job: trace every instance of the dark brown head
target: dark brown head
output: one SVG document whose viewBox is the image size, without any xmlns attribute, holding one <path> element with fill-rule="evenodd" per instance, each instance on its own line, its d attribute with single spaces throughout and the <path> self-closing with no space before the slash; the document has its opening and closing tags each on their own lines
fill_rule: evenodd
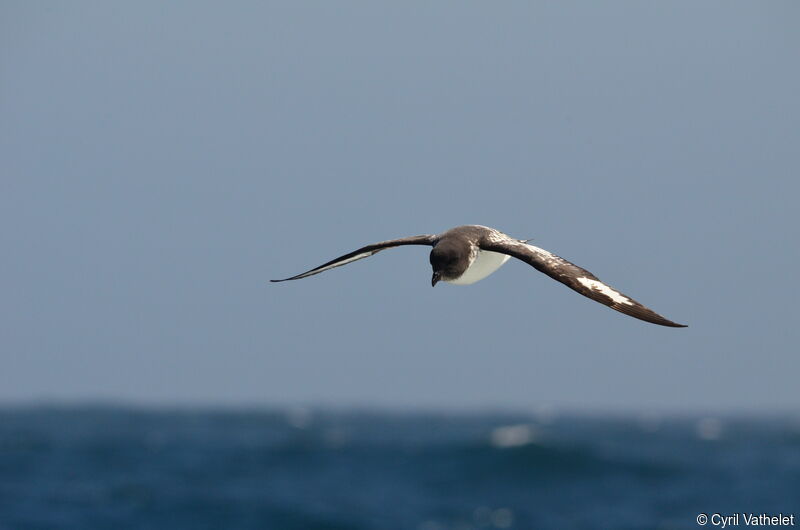
<svg viewBox="0 0 800 530">
<path fill-rule="evenodd" d="M 432 286 L 435 286 L 438 281 L 443 280 L 451 280 L 459 278 L 468 268 L 470 261 L 471 247 L 467 244 L 460 244 L 449 241 L 445 241 L 438 243 L 432 250 L 429 258 L 433 269 Z"/>
</svg>

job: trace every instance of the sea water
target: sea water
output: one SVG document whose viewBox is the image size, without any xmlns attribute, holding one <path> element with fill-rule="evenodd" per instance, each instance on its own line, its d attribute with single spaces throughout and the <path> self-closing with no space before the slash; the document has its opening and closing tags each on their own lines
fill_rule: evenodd
<svg viewBox="0 0 800 530">
<path fill-rule="evenodd" d="M 395 530 L 698 528 L 698 514 L 800 514 L 800 421 L 794 416 L 757 417 L 625 416 L 487 413 L 469 414 L 323 411 L 299 408 L 284 410 L 151 410 L 119 407 L 24 407 L 0 409 L 0 530 L 37 529 L 174 529 Z"/>
</svg>

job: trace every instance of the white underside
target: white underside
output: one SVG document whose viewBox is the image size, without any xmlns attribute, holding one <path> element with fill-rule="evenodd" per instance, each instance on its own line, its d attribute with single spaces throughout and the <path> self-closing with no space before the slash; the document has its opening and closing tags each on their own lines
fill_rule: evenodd
<svg viewBox="0 0 800 530">
<path fill-rule="evenodd" d="M 444 280 L 448 283 L 459 285 L 469 285 L 485 278 L 501 267 L 510 257 L 509 255 L 488 251 L 478 251 L 477 256 L 462 276 L 454 280 Z"/>
</svg>

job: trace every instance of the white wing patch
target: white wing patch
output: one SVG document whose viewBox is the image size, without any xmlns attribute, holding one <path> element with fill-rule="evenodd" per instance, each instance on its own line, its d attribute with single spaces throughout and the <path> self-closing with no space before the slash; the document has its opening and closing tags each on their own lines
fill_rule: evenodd
<svg viewBox="0 0 800 530">
<path fill-rule="evenodd" d="M 314 271 L 315 273 L 319 273 L 325 271 L 338 267 L 369 257 L 378 252 L 378 250 L 374 250 L 376 251 L 371 251 L 362 253 L 348 259 L 337 262 L 327 267 Z"/>
<path fill-rule="evenodd" d="M 532 251 L 537 254 L 543 259 L 547 261 L 559 262 L 564 262 L 563 258 L 561 258 L 550 252 L 546 250 L 536 246 L 525 243 L 521 243 Z"/>
<path fill-rule="evenodd" d="M 345 265 L 365 258 L 373 255 L 383 249 L 381 249 L 361 253 L 348 259 L 336 262 L 330 265 L 309 271 L 292 278 L 293 279 L 300 279 L 315 275 L 325 271 Z"/>
<path fill-rule="evenodd" d="M 632 301 L 607 285 L 597 280 L 581 277 L 576 280 L 591 290 L 599 292 L 609 297 L 616 303 L 630 305 L 634 305 Z"/>
</svg>

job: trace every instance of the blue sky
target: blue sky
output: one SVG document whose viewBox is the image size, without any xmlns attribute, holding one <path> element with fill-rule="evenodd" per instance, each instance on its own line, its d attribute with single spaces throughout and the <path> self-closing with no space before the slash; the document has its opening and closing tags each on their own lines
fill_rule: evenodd
<svg viewBox="0 0 800 530">
<path fill-rule="evenodd" d="M 795 2 L 545 3 L 207 3 L 5 2 L 0 9 L 0 293 L 0 402 L 108 400 L 153 404 L 309 404 L 343 406 L 613 410 L 795 410 L 800 401 L 797 296 L 800 99 L 798 6 Z M 371 242 L 472 224 L 490 225 L 561 255 L 687 328 L 675 330 L 642 323 L 590 302 L 518 261 L 472 287 L 431 286 L 426 248 L 404 247 L 300 282 L 268 284 Z"/>
</svg>

